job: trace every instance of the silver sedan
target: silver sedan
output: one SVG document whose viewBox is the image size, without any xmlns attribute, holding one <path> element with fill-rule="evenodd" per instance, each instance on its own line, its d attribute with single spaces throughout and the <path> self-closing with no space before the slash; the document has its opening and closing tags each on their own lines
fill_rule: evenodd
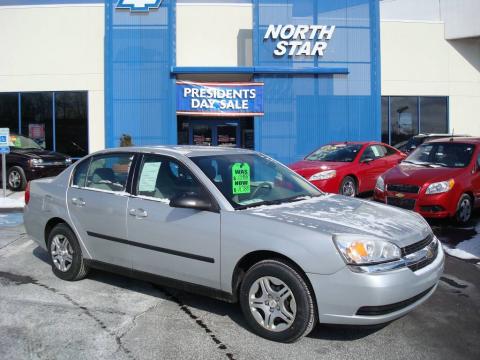
<svg viewBox="0 0 480 360">
<path fill-rule="evenodd" d="M 64 280 L 78 280 L 87 276 L 89 268 L 98 268 L 234 302 L 239 302 L 247 322 L 256 334 L 275 341 L 292 342 L 309 333 L 317 322 L 341 324 L 376 324 L 390 321 L 404 315 L 425 301 L 434 291 L 443 270 L 444 258 L 442 248 L 424 219 L 415 213 L 376 203 L 324 193 L 283 165 L 258 152 L 236 149 L 174 146 L 112 149 L 98 152 L 82 159 L 55 178 L 31 181 L 26 192 L 25 225 L 29 234 L 49 253 L 54 274 Z"/>
</svg>

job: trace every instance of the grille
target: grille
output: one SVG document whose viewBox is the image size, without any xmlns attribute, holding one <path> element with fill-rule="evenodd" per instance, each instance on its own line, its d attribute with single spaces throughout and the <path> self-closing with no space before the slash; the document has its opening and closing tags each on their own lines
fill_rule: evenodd
<svg viewBox="0 0 480 360">
<path fill-rule="evenodd" d="M 387 190 L 390 191 L 405 193 L 409 193 L 416 194 L 419 192 L 419 186 L 414 185 L 398 184 L 388 184 L 387 186 Z"/>
<path fill-rule="evenodd" d="M 433 239 L 433 235 L 429 235 L 424 239 L 420 241 L 402 248 L 401 250 L 402 254 L 402 257 L 416 252 L 424 248 L 431 243 Z"/>
<path fill-rule="evenodd" d="M 414 272 L 423 268 L 427 266 L 433 262 L 436 258 L 438 254 L 438 241 L 432 248 L 432 256 L 426 258 L 416 263 L 409 266 L 408 266 L 410 270 L 414 271 Z"/>
<path fill-rule="evenodd" d="M 359 308 L 356 314 L 357 315 L 370 316 L 374 316 L 385 315 L 393 312 L 398 311 L 416 302 L 425 296 L 430 292 L 433 287 L 430 288 L 415 296 L 400 302 L 395 303 L 386 305 L 378 306 L 366 306 Z"/>
<path fill-rule="evenodd" d="M 416 200 L 414 199 L 404 199 L 393 197 L 387 197 L 387 204 L 399 207 L 405 209 L 409 210 L 413 210 L 415 206 Z"/>
</svg>

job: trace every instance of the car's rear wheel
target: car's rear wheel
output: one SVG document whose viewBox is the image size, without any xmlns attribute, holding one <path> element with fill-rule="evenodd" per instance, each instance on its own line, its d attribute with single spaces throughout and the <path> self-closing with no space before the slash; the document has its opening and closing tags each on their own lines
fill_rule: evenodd
<svg viewBox="0 0 480 360">
<path fill-rule="evenodd" d="M 13 191 L 21 191 L 25 189 L 27 182 L 27 181 L 24 170 L 20 167 L 18 166 L 14 166 L 10 168 L 9 167 L 7 174 L 7 179 L 8 187 Z"/>
<path fill-rule="evenodd" d="M 455 218 L 457 222 L 458 223 L 463 225 L 469 222 L 471 218 L 473 209 L 473 203 L 471 197 L 467 194 L 463 194 L 460 198 L 460 199 L 458 203 Z"/>
<path fill-rule="evenodd" d="M 82 255 L 81 248 L 75 235 L 71 229 L 65 224 L 57 224 L 49 234 L 47 243 L 51 261 L 52 270 L 56 276 L 64 280 L 72 281 L 79 280 L 87 276 L 88 270 Z"/>
<path fill-rule="evenodd" d="M 312 293 L 303 277 L 287 262 L 280 260 L 264 260 L 254 265 L 247 271 L 240 288 L 240 304 L 246 320 L 255 333 L 270 340 L 281 342 L 293 342 L 306 335 L 313 329 L 316 322 L 316 311 Z"/>
<path fill-rule="evenodd" d="M 357 194 L 357 186 L 356 182 L 354 178 L 350 176 L 346 176 L 342 181 L 340 186 L 339 193 L 342 195 L 350 197 L 355 197 Z"/>
</svg>

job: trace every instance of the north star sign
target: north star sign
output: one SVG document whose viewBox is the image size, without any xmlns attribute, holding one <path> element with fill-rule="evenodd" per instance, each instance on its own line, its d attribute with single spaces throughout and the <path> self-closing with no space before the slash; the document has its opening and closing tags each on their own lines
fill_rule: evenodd
<svg viewBox="0 0 480 360">
<path fill-rule="evenodd" d="M 130 11 L 141 12 L 147 12 L 151 9 L 154 9 L 159 8 L 163 0 L 119 0 L 116 6 L 116 8 L 123 9 L 130 9 Z"/>
<path fill-rule="evenodd" d="M 282 56 L 287 54 L 289 56 L 317 56 L 322 57 L 327 47 L 329 41 L 333 36 L 335 29 L 335 25 L 327 26 L 329 25 L 269 25 L 264 36 L 264 40 L 272 39 L 273 40 L 278 40 L 277 45 L 273 52 L 277 56 Z"/>
</svg>

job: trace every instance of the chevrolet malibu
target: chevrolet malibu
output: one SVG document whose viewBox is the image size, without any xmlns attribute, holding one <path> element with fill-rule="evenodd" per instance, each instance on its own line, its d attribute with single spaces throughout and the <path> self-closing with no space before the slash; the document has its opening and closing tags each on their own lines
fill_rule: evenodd
<svg viewBox="0 0 480 360">
<path fill-rule="evenodd" d="M 62 279 L 72 281 L 84 278 L 91 268 L 103 269 L 233 302 L 238 302 L 251 329 L 260 336 L 280 342 L 292 342 L 309 333 L 317 322 L 341 324 L 376 324 L 391 321 L 411 311 L 432 295 L 443 269 L 444 255 L 441 246 L 422 217 L 412 212 L 358 199 L 323 193 L 293 171 L 265 155 L 250 150 L 201 147 L 143 147 L 105 150 L 91 155 L 74 164 L 55 178 L 32 181 L 26 192 L 25 225 L 28 232 L 49 254 L 54 274 Z"/>
</svg>

